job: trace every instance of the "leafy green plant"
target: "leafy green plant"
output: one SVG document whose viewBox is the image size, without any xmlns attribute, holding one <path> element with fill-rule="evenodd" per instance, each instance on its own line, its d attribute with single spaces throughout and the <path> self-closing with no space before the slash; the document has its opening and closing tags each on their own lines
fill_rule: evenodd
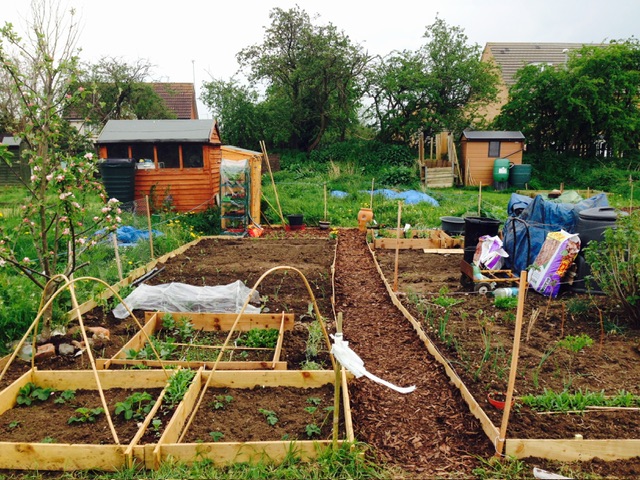
<svg viewBox="0 0 640 480">
<path fill-rule="evenodd" d="M 272 328 L 253 328 L 241 336 L 237 341 L 238 345 L 243 345 L 250 348 L 275 348 L 278 339 L 279 333 L 278 329 Z"/>
<path fill-rule="evenodd" d="M 49 444 L 56 443 L 56 442 L 55 438 L 48 436 L 42 439 L 40 443 L 47 443 Z"/>
<path fill-rule="evenodd" d="M 191 381 L 195 375 L 194 371 L 187 369 L 180 369 L 173 374 L 169 381 L 164 398 L 167 404 L 171 406 L 177 405 L 183 398 L 189 388 Z"/>
<path fill-rule="evenodd" d="M 315 436 L 319 436 L 321 433 L 321 429 L 314 423 L 310 424 L 306 424 L 305 431 L 308 437 L 311 438 Z"/>
<path fill-rule="evenodd" d="M 233 395 L 216 395 L 213 400 L 210 404 L 214 410 L 224 410 L 233 400 Z"/>
<path fill-rule="evenodd" d="M 558 346 L 566 349 L 573 353 L 577 353 L 589 346 L 593 345 L 593 340 L 586 334 L 581 334 L 577 336 L 567 336 L 558 342 Z"/>
<path fill-rule="evenodd" d="M 224 433 L 223 433 L 219 431 L 212 431 L 208 433 L 212 438 L 213 442 L 217 442 L 221 440 L 224 436 Z"/>
<path fill-rule="evenodd" d="M 63 404 L 71 401 L 75 399 L 75 390 L 71 390 L 69 389 L 61 392 L 57 398 L 55 398 L 54 403 L 57 404 Z"/>
<path fill-rule="evenodd" d="M 268 410 L 260 408 L 257 410 L 262 414 L 263 414 L 266 420 L 269 425 L 273 426 L 277 424 L 279 420 L 275 412 L 271 410 Z"/>
<path fill-rule="evenodd" d="M 21 405 L 30 406 L 34 402 L 43 402 L 50 398 L 51 395 L 54 390 L 50 388 L 45 388 L 39 387 L 33 383 L 29 382 L 26 385 L 19 389 L 18 394 L 16 399 L 18 404 Z"/>
<path fill-rule="evenodd" d="M 496 297 L 494 300 L 495 307 L 501 309 L 505 310 L 509 310 L 513 309 L 517 307 L 518 299 L 517 297 Z"/>
<path fill-rule="evenodd" d="M 19 427 L 21 423 L 21 421 L 17 420 L 9 423 L 8 428 L 10 429 L 14 429 Z"/>
<path fill-rule="evenodd" d="M 85 407 L 80 407 L 75 410 L 77 415 L 69 418 L 67 422 L 68 424 L 79 423 L 95 423 L 100 415 L 105 413 L 102 407 L 91 408 Z"/>
<path fill-rule="evenodd" d="M 453 306 L 464 302 L 462 299 L 457 299 L 448 295 L 449 291 L 447 287 L 443 287 L 439 290 L 439 294 L 433 301 L 433 303 L 447 309 Z"/>
<path fill-rule="evenodd" d="M 591 269 L 593 279 L 605 293 L 618 301 L 623 308 L 632 325 L 636 327 L 640 326 L 640 266 L 640 214 L 637 210 L 626 216 L 619 215 L 616 222 L 616 228 L 605 230 L 603 241 L 590 241 L 585 250 L 585 258 Z"/>
<path fill-rule="evenodd" d="M 115 410 L 115 415 L 121 415 L 126 420 L 143 420 L 150 411 L 153 406 L 154 399 L 148 392 L 144 391 L 145 392 L 136 392 L 127 397 L 124 401 L 116 403 Z"/>
</svg>

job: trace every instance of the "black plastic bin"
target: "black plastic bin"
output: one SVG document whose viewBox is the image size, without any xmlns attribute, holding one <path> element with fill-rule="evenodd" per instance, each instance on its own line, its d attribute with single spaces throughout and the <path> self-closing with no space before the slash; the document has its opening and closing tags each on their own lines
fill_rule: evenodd
<svg viewBox="0 0 640 480">
<path fill-rule="evenodd" d="M 496 236 L 498 233 L 499 227 L 501 223 L 499 220 L 487 217 L 465 217 L 464 240 L 464 260 L 468 263 L 472 263 L 475 250 L 480 237 L 487 235 L 492 236 Z"/>
<path fill-rule="evenodd" d="M 122 203 L 126 203 L 133 202 L 134 198 L 135 182 L 135 169 L 136 165 L 134 160 L 130 158 L 107 158 L 99 166 L 103 184 L 109 198 L 115 198 Z"/>
</svg>

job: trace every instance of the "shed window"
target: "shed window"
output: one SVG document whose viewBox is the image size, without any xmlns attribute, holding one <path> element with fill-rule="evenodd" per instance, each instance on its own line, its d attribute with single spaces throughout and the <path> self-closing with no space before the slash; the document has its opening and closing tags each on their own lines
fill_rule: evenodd
<svg viewBox="0 0 640 480">
<path fill-rule="evenodd" d="M 488 157 L 492 157 L 496 158 L 500 157 L 500 141 L 489 141 Z"/>
<path fill-rule="evenodd" d="M 157 144 L 157 148 L 158 164 L 160 168 L 180 168 L 179 144 L 175 143 L 161 143 Z"/>
<path fill-rule="evenodd" d="M 188 143 L 182 145 L 182 154 L 183 164 L 184 168 L 203 168 L 203 148 L 201 144 Z"/>
<path fill-rule="evenodd" d="M 108 144 L 107 147 L 107 158 L 129 158 L 129 153 L 127 144 Z"/>
<path fill-rule="evenodd" d="M 147 143 L 137 143 L 131 145 L 132 158 L 138 161 L 147 159 L 154 160 L 154 153 L 153 144 Z"/>
</svg>

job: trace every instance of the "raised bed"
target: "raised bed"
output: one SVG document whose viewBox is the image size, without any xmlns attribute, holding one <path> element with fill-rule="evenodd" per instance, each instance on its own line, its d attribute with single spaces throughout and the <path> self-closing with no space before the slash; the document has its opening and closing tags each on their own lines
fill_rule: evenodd
<svg viewBox="0 0 640 480">
<path fill-rule="evenodd" d="M 146 390 L 160 391 L 159 395 L 155 396 L 152 409 L 141 423 L 132 420 L 135 432 L 126 442 L 120 439 L 121 428 L 116 428 L 116 437 L 101 444 L 88 439 L 86 443 L 45 443 L 57 441 L 50 433 L 53 425 L 41 424 L 37 440 L 13 442 L 5 440 L 5 434 L 0 442 L 0 469 L 41 470 L 84 470 L 91 469 L 114 471 L 144 461 L 144 447 L 138 444 L 141 438 L 161 403 L 170 374 L 161 370 L 109 371 L 39 371 L 35 369 L 27 372 L 0 393 L 0 421 L 5 427 L 7 412 L 21 410 L 20 417 L 27 419 L 31 406 L 17 406 L 17 399 L 21 388 L 30 383 L 44 389 L 51 388 L 59 392 L 70 390 L 95 391 L 95 400 L 91 406 L 102 407 L 96 379 L 97 375 L 112 416 L 113 412 L 112 406 L 116 389 L 122 397 L 120 390 L 125 389 L 127 393 L 141 390 L 141 385 Z M 93 428 L 108 429 L 106 425 L 106 414 L 100 424 L 96 423 Z M 53 410 L 57 407 L 52 400 L 46 400 L 46 408 Z M 80 425 L 67 425 L 69 429 L 81 427 Z M 179 405 L 175 411 L 178 415 L 183 407 Z"/>
<path fill-rule="evenodd" d="M 395 229 L 386 233 L 393 236 L 376 238 L 373 243 L 373 249 L 414 249 L 433 250 L 448 249 L 451 253 L 459 250 L 459 253 L 463 253 L 464 239 L 450 236 L 440 229 L 420 230 L 411 230 L 410 238 L 397 238 L 397 233 Z"/>
<path fill-rule="evenodd" d="M 159 367 L 163 365 L 172 365 L 187 368 L 197 368 L 202 367 L 231 370 L 255 370 L 264 369 L 283 370 L 287 368 L 287 363 L 280 360 L 285 332 L 293 330 L 294 314 L 239 314 L 171 312 L 145 312 L 145 323 L 141 331 L 134 336 L 111 359 L 101 359 L 96 362 L 99 368 L 141 365 L 149 367 Z M 131 358 L 133 352 L 141 352 L 149 343 L 149 338 L 157 338 L 164 330 L 163 319 L 168 315 L 177 320 L 191 322 L 194 336 L 187 342 L 173 343 L 174 352 L 185 359 Z M 232 343 L 226 345 L 221 362 L 216 365 L 216 360 L 229 332 L 233 329 L 236 335 L 248 332 L 254 329 L 278 329 L 277 341 L 274 348 L 255 348 L 236 346 Z"/>
<path fill-rule="evenodd" d="M 383 272 L 372 249 L 373 260 L 393 302 L 412 325 L 424 343 L 430 354 L 442 364 L 452 383 L 457 387 L 468 406 L 471 413 L 481 422 L 482 428 L 490 441 L 495 445 L 502 440 L 504 447 L 502 453 L 518 458 L 534 457 L 560 461 L 586 461 L 598 458 L 606 461 L 630 459 L 637 457 L 640 446 L 640 439 L 624 439 L 618 438 L 602 439 L 585 439 L 579 433 L 583 430 L 579 429 L 574 432 L 568 432 L 567 438 L 509 438 L 509 431 L 508 427 L 506 438 L 500 439 L 501 424 L 497 426 L 491 418 L 497 418 L 499 422 L 509 421 L 492 412 L 484 411 L 483 406 L 489 406 L 488 400 L 475 398 L 468 387 L 454 369 L 450 360 L 443 354 L 443 350 L 437 347 L 426 334 L 421 324 L 402 303 L 387 281 Z"/>
<path fill-rule="evenodd" d="M 186 415 L 175 415 L 172 424 L 168 426 L 157 445 L 147 448 L 145 459 L 145 468 L 155 469 L 163 462 L 169 460 L 183 462 L 187 464 L 207 459 L 218 465 L 226 465 L 239 462 L 254 462 L 263 461 L 265 457 L 277 462 L 281 461 L 294 450 L 305 461 L 315 458 L 324 447 L 330 447 L 334 442 L 330 439 L 303 440 L 290 438 L 285 440 L 275 435 L 272 440 L 258 441 L 225 442 L 224 437 L 219 441 L 203 441 L 202 435 L 196 435 L 199 441 L 190 443 L 183 442 L 182 438 L 189 438 L 192 423 Z M 212 372 L 200 370 L 194 379 L 191 389 L 183 401 L 186 408 L 182 412 L 202 423 L 202 417 L 198 417 L 201 409 L 210 409 L 211 405 L 199 401 L 204 388 L 218 390 L 234 389 L 253 390 L 257 388 L 267 388 L 277 390 L 287 387 L 306 390 L 302 397 L 315 396 L 316 390 L 328 386 L 333 387 L 336 376 L 335 371 L 243 371 L 239 372 L 223 371 Z M 336 443 L 352 442 L 354 438 L 348 391 L 348 379 L 352 376 L 342 370 L 340 391 L 341 395 L 340 402 L 341 434 Z M 205 430 L 216 431 L 220 429 L 219 424 L 204 425 Z M 257 412 L 261 405 L 257 404 L 253 406 Z M 225 416 L 228 420 L 231 416 L 229 411 Z"/>
</svg>

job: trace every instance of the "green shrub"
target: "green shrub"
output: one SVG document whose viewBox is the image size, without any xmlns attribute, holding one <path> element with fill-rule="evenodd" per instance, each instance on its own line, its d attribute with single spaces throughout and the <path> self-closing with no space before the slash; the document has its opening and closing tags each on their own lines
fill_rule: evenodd
<svg viewBox="0 0 640 480">
<path fill-rule="evenodd" d="M 389 166 L 380 172 L 379 179 L 379 183 L 382 185 L 391 187 L 415 183 L 416 179 L 416 172 L 415 168 L 403 166 Z"/>
<path fill-rule="evenodd" d="M 633 326 L 640 327 L 640 215 L 637 211 L 627 216 L 619 216 L 617 222 L 617 228 L 605 230 L 603 241 L 591 241 L 585 249 L 585 258 L 591 269 L 593 278 L 605 293 L 619 301 Z"/>
</svg>

